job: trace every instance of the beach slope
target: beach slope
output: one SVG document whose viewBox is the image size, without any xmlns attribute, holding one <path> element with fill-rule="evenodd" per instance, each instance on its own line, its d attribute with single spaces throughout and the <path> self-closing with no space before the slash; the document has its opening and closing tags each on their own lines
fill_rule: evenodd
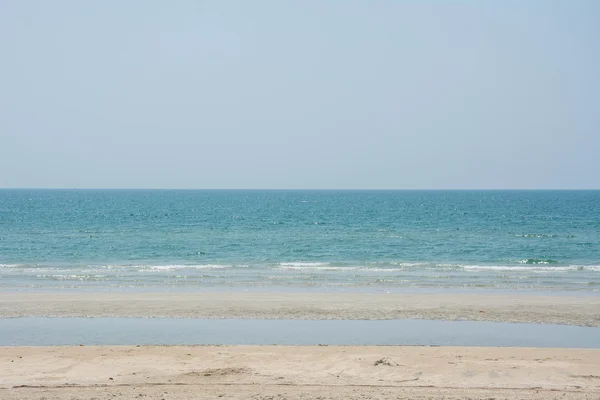
<svg viewBox="0 0 600 400">
<path fill-rule="evenodd" d="M 545 323 L 596 327 L 600 327 L 600 296 L 500 294 L 389 294 L 240 292 L 205 292 L 197 293 L 175 292 L 98 292 L 88 293 L 78 292 L 46 293 L 24 292 L 0 293 L 0 317 L 131 317 L 267 319 L 296 319 L 319 320 L 325 319 L 356 320 L 419 319 L 456 321 L 460 320 L 502 322 Z"/>
<path fill-rule="evenodd" d="M 118 346 L 97 347 L 78 346 L 74 347 L 0 347 L 0 399 L 108 399 L 113 398 L 184 399 L 340 399 L 600 399 L 600 350 L 452 347 L 327 346 Z"/>
</svg>

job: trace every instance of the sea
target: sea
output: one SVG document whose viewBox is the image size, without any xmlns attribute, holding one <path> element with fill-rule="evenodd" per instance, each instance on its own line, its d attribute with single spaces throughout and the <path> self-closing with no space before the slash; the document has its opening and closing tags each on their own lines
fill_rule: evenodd
<svg viewBox="0 0 600 400">
<path fill-rule="evenodd" d="M 600 191 L 440 191 L 194 190 L 52 190 L 4 189 L 0 191 L 0 291 L 116 290 L 121 291 L 158 290 L 247 290 L 393 292 L 428 290 L 600 293 Z"/>
</svg>

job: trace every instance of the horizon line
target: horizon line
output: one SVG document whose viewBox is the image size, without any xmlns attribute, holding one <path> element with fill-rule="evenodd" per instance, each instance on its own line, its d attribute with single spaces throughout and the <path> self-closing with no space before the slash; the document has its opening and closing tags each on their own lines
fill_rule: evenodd
<svg viewBox="0 0 600 400">
<path fill-rule="evenodd" d="M 600 188 L 170 188 L 136 187 L 132 188 L 112 187 L 86 187 L 82 188 L 68 187 L 0 187 L 0 190 L 97 190 L 105 190 L 109 191 L 126 190 L 136 191 L 134 190 L 173 191 L 177 190 L 182 191 L 595 191 L 600 190 Z"/>
</svg>

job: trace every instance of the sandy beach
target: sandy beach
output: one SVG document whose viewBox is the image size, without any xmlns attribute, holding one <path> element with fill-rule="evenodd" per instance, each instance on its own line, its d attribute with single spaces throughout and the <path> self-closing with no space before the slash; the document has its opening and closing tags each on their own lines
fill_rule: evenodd
<svg viewBox="0 0 600 400">
<path fill-rule="evenodd" d="M 98 347 L 79 346 L 75 347 L 0 347 L 0 397 L 4 399 L 96 399 L 119 398 L 179 399 L 204 398 L 298 399 L 307 398 L 330 399 L 464 399 L 600 399 L 600 350 L 451 347 L 321 346 L 184 346 Z"/>
<path fill-rule="evenodd" d="M 458 320 L 504 322 L 545 323 L 600 327 L 600 296 L 570 296 L 499 294 L 359 294 L 337 293 L 260 293 L 256 292 L 150 293 L 120 293 L 104 292 L 86 293 L 68 292 L 36 293 L 19 292 L 15 293 L 0 293 L 0 318 L 33 316 L 48 317 L 156 317 L 181 318 L 304 319 L 349 319 L 372 320 L 399 319 Z"/>
<path fill-rule="evenodd" d="M 600 399 L 600 349 L 562 349 L 396 346 L 56 346 L 52 347 L 0 347 L 0 399 L 101 399 L 124 398 L 172 399 L 219 398 L 269 400 L 278 399 L 495 399 Z M 34 316 L 57 317 L 143 317 L 293 319 L 427 319 L 548 323 L 600 327 L 600 298 L 592 296 L 512 295 L 490 294 L 379 294 L 218 292 L 212 293 L 64 293 L 0 293 L 0 316 L 4 318 Z"/>
</svg>

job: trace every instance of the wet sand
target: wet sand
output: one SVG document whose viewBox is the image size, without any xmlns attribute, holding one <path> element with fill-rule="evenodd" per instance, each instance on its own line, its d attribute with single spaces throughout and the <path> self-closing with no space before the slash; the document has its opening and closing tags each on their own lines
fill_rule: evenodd
<svg viewBox="0 0 600 400">
<path fill-rule="evenodd" d="M 544 323 L 600 327 L 600 296 L 574 296 L 487 294 L 357 294 L 335 293 L 261 293 L 257 292 L 147 293 L 130 293 L 96 292 L 92 293 L 66 292 L 39 293 L 27 292 L 9 293 L 0 293 L 0 317 L 22 317 L 29 316 L 52 317 L 142 317 L 236 319 L 359 319 L 363 320 L 416 319 L 457 321 L 461 320 L 503 322 Z"/>
</svg>

